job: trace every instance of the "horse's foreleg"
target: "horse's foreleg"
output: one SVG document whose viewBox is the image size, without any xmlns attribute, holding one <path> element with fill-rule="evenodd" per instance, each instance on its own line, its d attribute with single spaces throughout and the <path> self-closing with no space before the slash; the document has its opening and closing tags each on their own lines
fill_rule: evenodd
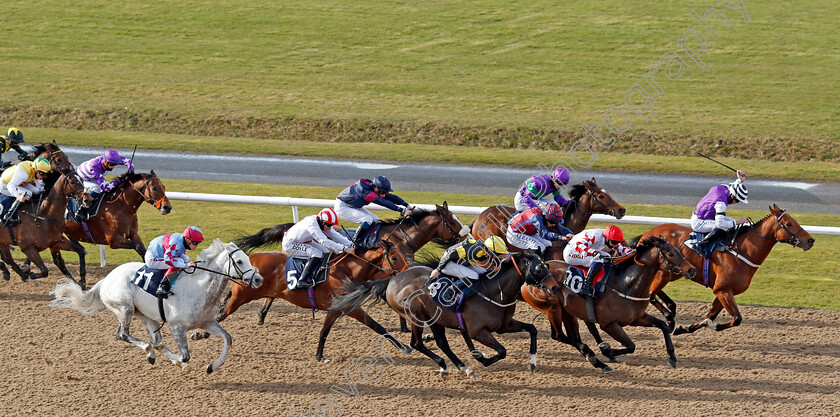
<svg viewBox="0 0 840 417">
<path fill-rule="evenodd" d="M 703 327 L 711 325 L 717 328 L 717 326 L 714 322 L 714 320 L 723 309 L 723 305 L 720 298 L 715 298 L 709 311 L 704 319 L 686 328 L 682 326 L 677 327 L 673 332 L 674 335 L 678 335 L 688 333 L 692 333 Z M 738 316 L 738 323 L 740 323 L 740 313 Z"/>
<path fill-rule="evenodd" d="M 187 334 L 185 329 L 181 326 L 176 324 L 170 323 L 169 325 L 170 331 L 180 354 L 180 359 L 179 361 L 181 366 L 184 371 L 190 371 L 191 369 L 188 363 L 190 359 Z"/>
<path fill-rule="evenodd" d="M 48 276 L 49 271 L 45 264 L 40 256 L 39 251 L 34 247 L 30 246 L 25 249 L 21 248 L 22 251 L 27 257 L 30 260 L 38 267 L 40 272 L 36 274 L 31 272 L 26 275 L 28 275 L 27 279 L 35 279 L 42 278 Z"/>
<path fill-rule="evenodd" d="M 483 366 L 487 367 L 506 357 L 506 348 L 499 343 L 486 328 L 482 328 L 479 332 L 475 334 L 474 339 L 496 351 L 496 355 L 492 357 L 479 359 Z M 436 341 L 437 339 L 437 333 L 436 336 Z"/>
<path fill-rule="evenodd" d="M 530 358 L 528 366 L 527 365 L 529 371 L 534 372 L 536 367 L 537 349 L 537 328 L 532 324 L 520 322 L 512 319 L 507 323 L 507 325 L 497 331 L 499 334 L 524 331 L 529 333 L 530 337 L 530 349 L 529 347 Z"/>
<path fill-rule="evenodd" d="M 400 332 L 405 333 L 409 333 L 410 331 L 407 325 L 407 322 L 405 318 L 401 317 L 400 318 Z"/>
<path fill-rule="evenodd" d="M 392 343 L 397 348 L 401 350 L 405 354 L 410 354 L 413 350 L 409 347 L 404 345 L 393 336 L 382 326 L 374 320 L 365 312 L 360 308 L 358 308 L 346 314 L 369 327 Z"/>
<path fill-rule="evenodd" d="M 676 364 L 677 360 L 675 356 L 673 343 L 670 336 L 670 332 L 667 323 L 648 314 L 644 314 L 643 316 L 635 320 L 631 325 L 635 326 L 656 327 L 660 329 L 663 333 L 666 346 L 666 350 L 669 358 L 668 363 L 672 368 L 676 368 Z"/>
<path fill-rule="evenodd" d="M 7 268 L 5 263 L 4 262 L 0 262 L 0 271 L 2 271 L 3 279 L 7 281 L 10 280 L 10 273 Z"/>
<path fill-rule="evenodd" d="M 219 357 L 216 362 L 207 366 L 206 370 L 207 374 L 211 373 L 220 367 L 225 361 L 229 351 L 232 341 L 230 334 L 223 329 L 218 322 L 214 321 L 202 327 L 203 329 L 212 334 L 220 337 L 223 339 L 224 343 L 222 350 Z"/>
<path fill-rule="evenodd" d="M 591 365 L 602 370 L 603 373 L 609 373 L 613 371 L 612 368 L 598 359 L 594 352 L 587 345 L 582 342 L 579 331 L 578 319 L 570 315 L 564 313 L 559 308 L 550 319 L 559 330 L 561 319 L 566 331 L 566 336 L 558 331 L 556 340 L 574 347 L 578 350 Z"/>
<path fill-rule="evenodd" d="M 730 322 L 722 324 L 712 323 L 712 328 L 719 331 L 740 325 L 742 318 L 734 298 L 734 294 L 730 291 L 725 292 L 721 291 L 716 293 L 717 300 L 719 300 L 723 307 L 732 318 Z M 712 317 L 710 317 L 711 321 L 715 319 L 720 310 Z"/>
<path fill-rule="evenodd" d="M 650 296 L 650 304 L 656 308 L 665 318 L 668 324 L 670 331 L 673 331 L 675 327 L 675 312 L 674 314 L 675 304 L 674 305 L 674 309 L 670 308 L 669 300 L 671 304 L 674 304 L 672 300 L 662 293 L 658 293 Z"/>
<path fill-rule="evenodd" d="M 431 325 L 431 330 L 434 335 L 435 342 L 444 354 L 452 361 L 456 368 L 465 373 L 467 377 L 472 378 L 476 376 L 474 372 L 469 368 L 452 352 L 445 334 L 445 328 L 439 324 L 436 323 Z M 483 363 L 485 359 L 482 357 L 476 359 Z"/>
<path fill-rule="evenodd" d="M 263 325 L 264 323 L 265 318 L 267 315 L 273 303 L 274 299 L 274 297 L 268 297 L 264 302 L 262 307 L 259 312 L 258 326 L 259 325 Z"/>
<path fill-rule="evenodd" d="M 0 258 L 2 259 L 3 263 L 7 265 L 21 277 L 21 279 L 25 281 L 28 273 L 22 270 L 12 257 L 11 252 L 11 247 L 7 244 L 0 244 Z"/>
<path fill-rule="evenodd" d="M 330 360 L 324 360 L 323 355 L 326 339 L 329 333 L 334 322 L 339 318 L 342 313 L 340 312 L 331 312 L 326 315 L 320 332 L 318 345 L 316 353 L 316 360 L 320 362 L 323 361 L 326 363 Z M 273 298 L 269 298 L 267 301 L 273 300 Z"/>
</svg>

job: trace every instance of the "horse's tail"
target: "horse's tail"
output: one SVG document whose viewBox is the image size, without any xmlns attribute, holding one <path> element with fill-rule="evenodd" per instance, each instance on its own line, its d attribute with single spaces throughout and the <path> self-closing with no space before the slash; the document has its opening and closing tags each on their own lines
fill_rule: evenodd
<svg viewBox="0 0 840 417">
<path fill-rule="evenodd" d="M 255 248 L 267 245 L 275 245 L 282 242 L 285 232 L 295 224 L 293 223 L 285 223 L 262 229 L 254 235 L 240 237 L 234 240 L 238 247 L 244 251 L 249 252 Z"/>
<path fill-rule="evenodd" d="M 374 297 L 373 304 L 385 300 L 387 287 L 390 282 L 390 278 L 387 279 L 364 282 L 356 282 L 348 281 L 341 286 L 344 294 L 332 300 L 331 306 L 328 311 L 333 312 L 341 312 L 345 314 L 358 308 L 370 297 Z"/>
<path fill-rule="evenodd" d="M 101 285 L 104 280 L 100 280 L 86 293 L 71 279 L 64 277 L 59 280 L 54 290 L 50 291 L 50 294 L 55 296 L 54 300 L 49 303 L 49 306 L 55 309 L 62 308 L 67 308 L 75 310 L 88 315 L 94 315 L 103 309 L 104 305 L 99 294 Z"/>
</svg>

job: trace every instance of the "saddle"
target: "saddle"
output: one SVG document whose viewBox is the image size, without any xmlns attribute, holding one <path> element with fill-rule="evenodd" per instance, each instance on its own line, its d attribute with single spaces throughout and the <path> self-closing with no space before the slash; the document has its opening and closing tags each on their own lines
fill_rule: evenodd
<svg viewBox="0 0 840 417">
<path fill-rule="evenodd" d="M 738 228 L 737 227 L 731 229 L 717 238 L 711 243 L 706 245 L 706 253 L 702 253 L 698 247 L 697 243 L 701 241 L 709 233 L 701 233 L 694 231 L 690 232 L 689 237 L 682 244 L 696 253 L 702 256 L 706 259 L 709 259 L 712 253 L 716 251 L 719 252 L 725 252 L 727 247 L 725 242 L 729 242 L 733 239 Z"/>
<path fill-rule="evenodd" d="M 301 274 L 305 267 L 309 259 L 305 257 L 290 256 L 287 260 L 285 266 L 287 287 L 289 290 L 306 288 L 305 286 L 301 286 L 299 281 Z M 326 281 L 329 269 L 328 265 L 332 254 L 327 252 L 321 259 L 321 261 L 313 273 L 314 274 L 312 287 L 316 286 Z"/>
<path fill-rule="evenodd" d="M 73 199 L 68 199 L 67 207 L 65 211 L 65 218 L 76 223 L 80 224 L 89 220 L 97 215 L 101 204 L 104 199 L 106 192 L 96 196 L 90 207 L 86 208 L 82 208 L 77 200 Z M 76 217 L 75 213 L 79 213 L 79 217 Z"/>
<path fill-rule="evenodd" d="M 460 278 L 442 274 L 435 279 L 431 280 L 426 284 L 426 288 L 430 296 L 436 303 L 450 311 L 457 313 L 461 312 L 464 302 L 471 296 L 476 294 L 472 287 L 473 283 L 468 278 Z M 478 279 L 483 279 L 483 276 Z"/>
<path fill-rule="evenodd" d="M 162 279 L 164 278 L 166 270 L 149 268 L 148 266 L 144 265 L 140 268 L 139 268 L 132 278 L 130 282 L 140 288 L 144 291 L 155 297 L 158 297 L 156 291 Z M 165 295 L 161 295 L 160 298 L 169 298 Z"/>
</svg>

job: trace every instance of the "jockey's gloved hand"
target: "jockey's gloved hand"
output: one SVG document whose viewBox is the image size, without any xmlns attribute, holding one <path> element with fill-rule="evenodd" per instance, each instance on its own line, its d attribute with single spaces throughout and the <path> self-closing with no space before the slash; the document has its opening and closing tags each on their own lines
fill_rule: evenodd
<svg viewBox="0 0 840 417">
<path fill-rule="evenodd" d="M 128 161 L 128 172 L 129 172 L 133 173 L 135 169 L 134 164 L 133 166 L 133 161 Z"/>
<path fill-rule="evenodd" d="M 405 216 L 409 215 L 411 211 L 410 210 L 408 207 L 404 207 L 401 211 L 401 213 L 404 217 Z"/>
</svg>

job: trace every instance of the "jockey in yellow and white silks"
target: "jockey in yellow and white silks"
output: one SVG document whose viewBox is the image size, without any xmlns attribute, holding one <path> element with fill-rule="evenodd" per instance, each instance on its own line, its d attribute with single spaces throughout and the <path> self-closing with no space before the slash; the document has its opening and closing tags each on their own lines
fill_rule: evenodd
<svg viewBox="0 0 840 417">
<path fill-rule="evenodd" d="M 23 202 L 40 193 L 44 190 L 44 184 L 43 180 L 51 170 L 50 163 L 44 158 L 39 158 L 34 161 L 24 161 L 10 168 L 3 172 L 0 183 L 0 194 L 17 199 L 18 201 Z"/>
</svg>

